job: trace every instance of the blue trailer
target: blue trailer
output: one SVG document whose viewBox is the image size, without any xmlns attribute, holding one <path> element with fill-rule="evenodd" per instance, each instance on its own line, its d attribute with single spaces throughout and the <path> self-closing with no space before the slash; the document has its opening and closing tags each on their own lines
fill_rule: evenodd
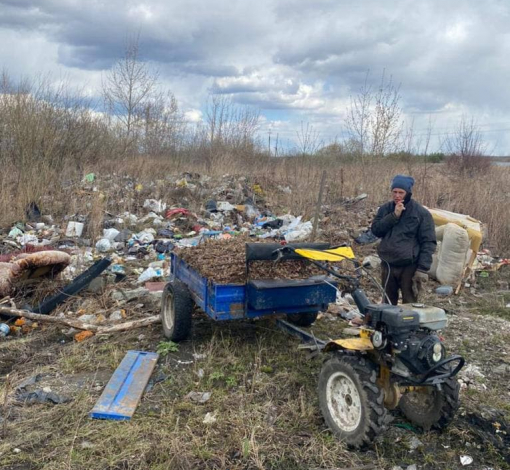
<svg viewBox="0 0 510 470">
<path fill-rule="evenodd" d="M 212 319 L 217 321 L 247 319 L 252 319 L 271 315 L 284 314 L 294 325 L 307 326 L 314 322 L 319 311 L 327 309 L 328 304 L 336 301 L 336 279 L 326 275 L 320 275 L 298 280 L 268 279 L 251 279 L 249 269 L 251 261 L 264 260 L 278 263 L 276 251 L 282 245 L 269 243 L 247 243 L 246 248 L 246 258 L 247 282 L 243 284 L 218 284 L 200 274 L 175 253 L 171 253 L 171 273 L 170 282 L 166 285 L 163 293 L 161 314 L 164 333 L 167 338 L 173 341 L 179 341 L 188 337 L 190 332 L 193 304 L 195 304 Z M 328 248 L 326 244 L 300 244 L 293 247 L 312 247 L 318 249 Z M 302 259 L 297 255 L 290 253 L 283 259 Z"/>
</svg>

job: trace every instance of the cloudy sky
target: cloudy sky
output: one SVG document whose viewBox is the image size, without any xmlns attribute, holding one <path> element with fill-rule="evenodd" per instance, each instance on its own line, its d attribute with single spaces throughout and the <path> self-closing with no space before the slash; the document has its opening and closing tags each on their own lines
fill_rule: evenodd
<svg viewBox="0 0 510 470">
<path fill-rule="evenodd" d="M 262 112 L 261 136 L 277 135 L 282 143 L 295 141 L 301 122 L 310 124 L 326 143 L 345 136 L 344 120 L 350 96 L 358 92 L 369 69 L 369 80 L 376 85 L 384 69 L 401 87 L 401 105 L 407 122 L 413 121 L 417 135 L 425 133 L 429 119 L 433 121 L 436 146 L 440 135 L 454 132 L 461 115 L 473 116 L 494 154 L 510 154 L 510 0 L 431 0 L 418 2 L 409 0 L 236 0 L 0 0 L 0 66 L 16 77 L 48 73 L 55 77 L 65 77 L 92 96 L 98 96 L 102 76 L 123 53 L 128 37 L 139 32 L 142 58 L 159 70 L 161 85 L 171 90 L 189 119 L 198 119 L 210 92 L 232 95 L 237 103 L 255 106 Z"/>
</svg>

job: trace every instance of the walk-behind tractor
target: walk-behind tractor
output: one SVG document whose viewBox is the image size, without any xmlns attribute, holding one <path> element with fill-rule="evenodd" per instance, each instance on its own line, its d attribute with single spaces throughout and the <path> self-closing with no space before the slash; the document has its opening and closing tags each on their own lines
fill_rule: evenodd
<svg viewBox="0 0 510 470">
<path fill-rule="evenodd" d="M 312 342 L 312 348 L 327 354 L 319 376 L 318 388 L 320 408 L 327 424 L 334 434 L 351 447 L 360 447 L 371 442 L 385 427 L 388 410 L 400 409 L 407 419 L 415 425 L 427 430 L 431 428 L 442 429 L 448 425 L 459 406 L 459 386 L 455 377 L 464 365 L 464 359 L 459 355 L 448 356 L 438 331 L 446 327 L 447 319 L 444 310 L 419 304 L 396 305 L 371 303 L 359 285 L 363 268 L 357 264 L 351 249 L 346 247 L 328 248 L 321 245 L 310 245 L 301 247 L 272 244 L 247 244 L 247 266 L 250 258 L 274 260 L 306 258 L 325 272 L 327 276 L 306 281 L 249 281 L 236 298 L 221 307 L 231 313 L 234 306 L 240 311 L 235 317 L 253 318 L 262 314 L 287 313 L 294 324 L 306 325 L 313 321 L 319 308 L 333 301 L 338 287 L 343 294 L 350 293 L 356 304 L 363 319 L 363 324 L 354 331 L 354 337 L 326 342 L 321 341 L 292 325 L 281 322 Z M 180 332 L 189 330 L 191 319 L 191 297 L 211 316 L 219 301 L 217 287 L 206 283 L 197 283 L 200 277 L 179 265 L 181 261 L 173 259 L 173 278 L 165 290 L 163 301 L 162 317 L 165 333 L 172 340 L 184 339 Z M 354 264 L 354 275 L 343 275 L 338 268 L 328 263 L 349 260 Z M 372 278 L 375 284 L 384 292 L 381 286 Z M 229 315 L 217 319 L 234 318 Z"/>
</svg>

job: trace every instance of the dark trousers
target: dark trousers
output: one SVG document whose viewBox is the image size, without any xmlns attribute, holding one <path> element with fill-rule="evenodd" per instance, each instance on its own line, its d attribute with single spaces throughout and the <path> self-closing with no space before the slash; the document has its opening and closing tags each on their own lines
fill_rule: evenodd
<svg viewBox="0 0 510 470">
<path fill-rule="evenodd" d="M 383 262 L 381 266 L 381 275 L 382 285 L 385 289 L 386 294 L 393 305 L 397 305 L 399 297 L 399 289 L 401 290 L 403 303 L 413 303 L 417 302 L 417 297 L 413 291 L 412 284 L 412 279 L 417 268 L 416 264 L 400 267 L 389 265 Z"/>
</svg>

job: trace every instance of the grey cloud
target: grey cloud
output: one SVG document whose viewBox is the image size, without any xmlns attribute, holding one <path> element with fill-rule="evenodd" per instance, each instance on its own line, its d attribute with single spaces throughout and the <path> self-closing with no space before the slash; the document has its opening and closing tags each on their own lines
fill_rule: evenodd
<svg viewBox="0 0 510 470">
<path fill-rule="evenodd" d="M 189 82 L 201 90 L 233 95 L 237 102 L 259 106 L 263 109 L 286 109 L 290 112 L 307 113 L 325 120 L 329 103 L 345 100 L 359 89 L 370 69 L 369 82 L 376 87 L 383 69 L 400 84 L 404 111 L 411 114 L 445 113 L 450 108 L 465 109 L 472 113 L 507 113 L 510 103 L 510 92 L 506 84 L 510 71 L 508 60 L 510 49 L 510 5 L 507 1 L 489 0 L 481 3 L 477 0 L 412 2 L 400 0 L 354 2 L 350 0 L 260 0 L 256 2 L 244 2 L 196 0 L 111 0 L 107 2 L 70 2 L 66 0 L 0 0 L 0 27 L 5 31 L 37 33 L 56 48 L 57 66 L 70 67 L 85 74 L 109 68 L 123 53 L 127 35 L 140 31 L 140 48 L 142 58 L 161 70 L 169 83 L 193 95 Z M 183 101 L 196 103 L 196 96 L 183 96 Z M 340 115 L 336 107 L 330 115 Z"/>
</svg>

